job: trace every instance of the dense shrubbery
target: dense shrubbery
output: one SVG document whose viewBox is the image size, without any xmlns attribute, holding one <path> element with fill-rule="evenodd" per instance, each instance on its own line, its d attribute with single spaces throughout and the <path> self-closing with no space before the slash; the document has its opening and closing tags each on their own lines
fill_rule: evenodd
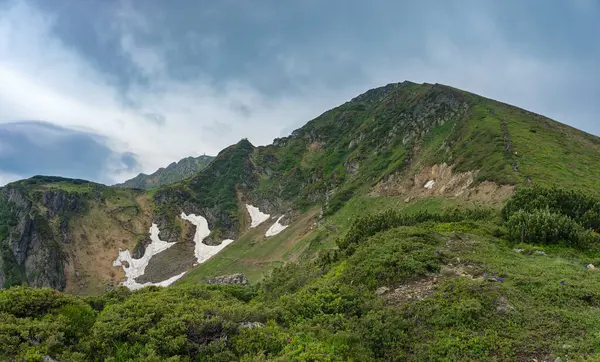
<svg viewBox="0 0 600 362">
<path fill-rule="evenodd" d="M 0 359 L 42 361 L 46 355 L 61 361 L 245 361 L 279 360 L 283 361 L 460 360 L 520 360 L 526 357 L 547 355 L 555 343 L 569 343 L 583 334 L 582 329 L 596 320 L 576 309 L 595 304 L 590 282 L 575 289 L 561 286 L 553 275 L 551 285 L 539 284 L 544 276 L 536 276 L 534 290 L 530 280 L 513 274 L 504 283 L 491 283 L 480 278 L 460 277 L 444 277 L 438 272 L 443 264 L 455 263 L 458 249 L 465 248 L 460 258 L 469 258 L 474 254 L 496 257 L 486 249 L 475 251 L 484 244 L 479 241 L 461 242 L 452 231 L 439 235 L 429 223 L 406 227 L 392 227 L 382 232 L 373 231 L 353 246 L 354 254 L 345 257 L 343 253 L 323 264 L 307 261 L 275 269 L 271 276 L 257 286 L 197 285 L 165 288 L 149 287 L 133 293 L 122 288 L 98 297 L 81 298 L 65 295 L 52 290 L 17 287 L 0 291 Z M 435 289 L 427 290 L 411 301 L 396 302 L 391 296 L 377 297 L 373 289 L 383 286 L 390 288 L 390 295 L 398 287 L 423 282 L 431 283 L 433 278 L 440 278 Z M 438 216 L 432 218 L 457 220 L 458 216 Z M 590 351 L 593 341 L 580 348 Z M 472 212 L 473 217 L 483 217 L 484 213 Z M 518 307 L 518 311 L 510 305 L 506 296 Z M 524 310 L 529 303 L 542 303 Z M 416 218 L 431 220 L 431 215 Z M 412 293 L 421 293 L 417 287 Z"/>
<path fill-rule="evenodd" d="M 597 241 L 599 241 L 598 234 L 589 229 L 586 229 L 572 219 L 563 214 L 550 212 L 550 209 L 542 209 L 529 212 L 519 211 L 513 214 L 506 223 L 510 238 L 514 240 L 520 240 L 523 232 L 524 239 L 528 242 L 546 244 L 557 244 L 563 242 L 567 245 L 585 249 L 590 247 Z"/>
<path fill-rule="evenodd" d="M 581 191 L 564 189 L 559 187 L 544 188 L 544 187 L 520 188 L 506 204 L 502 212 L 503 220 L 509 220 L 512 215 L 519 211 L 531 212 L 535 210 L 540 210 L 549 209 L 552 213 L 563 214 L 587 229 L 592 229 L 597 232 L 600 231 L 600 200 L 589 194 Z"/>
<path fill-rule="evenodd" d="M 467 220 L 481 220 L 491 217 L 492 213 L 489 209 L 454 209 L 449 211 L 440 213 L 433 213 L 425 211 L 414 214 L 407 214 L 393 210 L 389 210 L 379 214 L 374 214 L 361 217 L 354 221 L 345 236 L 337 241 L 338 247 L 347 254 L 352 254 L 358 244 L 367 238 L 379 232 L 402 226 L 411 226 L 426 222 L 457 222 Z"/>
<path fill-rule="evenodd" d="M 442 256 L 435 251 L 440 239 L 433 234 L 424 232 L 413 235 L 401 229 L 393 229 L 379 234 L 372 237 L 353 254 L 348 260 L 348 265 L 343 274 L 343 279 L 349 283 L 359 282 L 372 289 L 385 285 L 394 285 L 435 272 L 439 271 Z"/>
<path fill-rule="evenodd" d="M 506 204 L 502 212 L 511 240 L 520 241 L 522 236 L 528 242 L 547 244 L 563 243 L 569 246 L 586 249 L 600 245 L 600 237 L 597 233 L 600 229 L 600 201 L 592 196 L 579 191 L 562 189 L 557 187 L 548 188 L 534 187 L 519 190 Z"/>
</svg>

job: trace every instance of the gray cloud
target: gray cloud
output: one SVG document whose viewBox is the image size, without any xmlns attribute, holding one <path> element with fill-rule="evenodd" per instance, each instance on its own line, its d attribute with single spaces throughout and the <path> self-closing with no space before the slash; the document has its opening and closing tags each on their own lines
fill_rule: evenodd
<svg viewBox="0 0 600 362">
<path fill-rule="evenodd" d="M 110 183 L 115 181 L 109 176 L 122 173 L 131 174 L 136 172 L 137 166 L 136 155 L 130 153 L 116 154 L 103 143 L 103 138 L 94 134 L 66 129 L 42 122 L 30 122 L 0 123 L 0 144 L 4 146 L 0 151 L 0 168 L 2 176 L 0 180 L 3 184 L 19 177 L 27 177 L 39 174 L 46 175 L 60 174 L 67 177 L 78 178 L 90 178 L 103 182 Z"/>
<path fill-rule="evenodd" d="M 150 0 L 141 2 L 91 0 L 86 2 L 29 0 L 22 1 L 0 0 L 0 123 L 37 118 L 61 127 L 102 136 L 104 145 L 115 155 L 135 154 L 136 165 L 146 173 L 184 157 L 201 153 L 216 154 L 219 150 L 247 136 L 254 144 L 265 144 L 303 124 L 311 118 L 373 87 L 402 80 L 449 84 L 543 114 L 600 135 L 599 71 L 600 47 L 594 36 L 600 32 L 598 2 L 591 0 L 563 1 L 420 1 L 346 0 L 286 2 L 276 1 L 188 1 L 174 6 L 168 2 Z M 111 162 L 119 166 L 128 162 L 114 155 Z M 114 172 L 113 178 L 123 178 L 126 174 Z M 88 169 L 89 178 L 99 177 Z"/>
</svg>

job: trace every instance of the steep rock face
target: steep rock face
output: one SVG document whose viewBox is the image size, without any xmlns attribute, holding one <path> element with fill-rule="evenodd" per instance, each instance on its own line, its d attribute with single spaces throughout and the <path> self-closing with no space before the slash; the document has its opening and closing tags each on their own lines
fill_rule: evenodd
<svg viewBox="0 0 600 362">
<path fill-rule="evenodd" d="M 2 201 L 10 205 L 11 211 L 16 217 L 17 223 L 8 228 L 8 237 L 1 241 L 3 252 L 1 256 L 2 264 L 0 287 L 4 287 L 8 284 L 17 284 L 25 282 L 34 287 L 49 287 L 57 289 L 64 289 L 66 283 L 63 265 L 63 257 L 60 245 L 61 241 L 51 229 L 47 219 L 36 209 L 26 193 L 18 188 L 8 188 L 2 190 L 1 195 Z M 74 206 L 79 203 L 73 199 L 68 200 L 64 194 L 58 195 L 43 194 L 43 198 L 49 206 L 48 213 L 52 214 L 68 206 L 70 201 Z M 64 223 L 59 226 L 61 230 L 65 231 Z"/>
</svg>

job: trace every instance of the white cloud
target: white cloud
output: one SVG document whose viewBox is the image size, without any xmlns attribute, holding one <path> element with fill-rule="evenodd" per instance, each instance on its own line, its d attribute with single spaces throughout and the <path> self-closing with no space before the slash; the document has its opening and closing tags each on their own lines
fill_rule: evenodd
<svg viewBox="0 0 600 362">
<path fill-rule="evenodd" d="M 0 123 L 23 119 L 43 120 L 65 127 L 94 132 L 107 138 L 108 146 L 119 153 L 132 152 L 139 155 L 143 171 L 150 172 L 171 162 L 190 155 L 215 154 L 224 147 L 246 137 L 258 144 L 268 143 L 280 134 L 280 130 L 291 123 L 298 124 L 314 116 L 318 109 L 323 109 L 328 102 L 317 99 L 313 101 L 316 106 L 306 106 L 312 101 L 289 99 L 272 102 L 245 83 L 230 83 L 223 92 L 210 87 L 208 81 L 200 78 L 188 80 L 184 82 L 171 79 L 165 73 L 164 59 L 160 50 L 138 45 L 132 32 L 124 31 L 121 40 L 122 49 L 137 69 L 151 78 L 151 84 L 133 84 L 124 95 L 136 105 L 135 109 L 124 106 L 118 89 L 104 80 L 108 77 L 94 68 L 82 56 L 53 36 L 51 29 L 53 20 L 21 0 L 0 13 Z M 220 123 L 228 125 L 232 131 L 216 136 L 210 130 L 211 125 Z M 148 121 L 148 113 L 164 117 L 165 122 Z M 240 113 L 232 104 L 243 104 L 249 111 Z M 138 19 L 131 23 L 143 27 L 143 21 Z M 123 179 L 125 175 L 114 175 L 118 179 Z"/>
</svg>

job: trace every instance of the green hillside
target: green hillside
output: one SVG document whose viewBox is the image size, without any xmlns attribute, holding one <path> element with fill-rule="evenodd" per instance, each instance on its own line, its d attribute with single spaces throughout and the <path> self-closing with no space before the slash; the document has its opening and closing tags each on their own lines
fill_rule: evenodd
<svg viewBox="0 0 600 362">
<path fill-rule="evenodd" d="M 214 157 L 203 155 L 205 156 L 193 157 L 188 157 L 176 162 L 174 162 L 165 168 L 161 168 L 149 175 L 144 174 L 142 173 L 135 177 L 122 183 L 115 185 L 119 187 L 144 189 L 149 190 L 157 188 L 164 185 L 169 185 L 183 180 L 194 175 L 202 170 L 212 161 Z"/>
<path fill-rule="evenodd" d="M 373 89 L 317 117 L 287 137 L 275 139 L 272 145 L 256 147 L 245 139 L 221 151 L 202 171 L 149 190 L 109 187 L 80 180 L 38 177 L 0 187 L 0 286 L 11 288 L 0 292 L 0 359 L 82 361 L 94 360 L 197 361 L 326 360 L 499 361 L 600 360 L 600 321 L 597 311 L 600 302 L 600 195 L 600 139 L 542 116 L 448 86 L 404 82 Z M 112 265 L 119 250 L 129 249 L 136 258 L 143 256 L 149 243 L 148 228 L 156 223 L 161 241 L 178 243 L 146 265 L 151 282 L 159 282 L 185 271 L 185 275 L 169 288 L 149 287 L 133 292 L 115 286 L 125 277 L 123 269 Z M 213 246 L 228 238 L 236 241 L 205 262 L 187 270 L 192 264 L 194 226 L 180 217 L 181 213 L 204 216 L 211 233 L 203 242 Z M 210 278 L 237 273 L 246 274 L 251 285 L 207 285 Z M 252 229 L 247 203 L 271 217 Z M 288 227 L 275 236 L 265 234 L 278 218 Z"/>
<path fill-rule="evenodd" d="M 442 85 L 422 85 L 406 82 L 372 90 L 314 119 L 288 137 L 275 140 L 273 145 L 257 148 L 253 155 L 253 165 L 262 178 L 259 184 L 250 194 L 251 200 L 268 212 L 296 210 L 295 220 L 301 221 L 276 237 L 270 238 L 255 234 L 241 237 L 239 241 L 184 277 L 181 283 L 193 283 L 220 274 L 243 272 L 257 280 L 274 265 L 314 256 L 316 252 L 332 246 L 335 237 L 348 226 L 348 221 L 367 212 L 390 209 L 420 210 L 484 204 L 498 209 L 503 205 L 502 201 L 512 193 L 513 187 L 559 185 L 596 194 L 600 191 L 600 160 L 593 155 L 600 154 L 599 138 L 533 113 L 515 107 Z M 474 171 L 472 187 L 478 195 L 455 197 L 452 193 L 420 192 L 427 179 L 417 186 L 410 183 L 420 171 L 444 163 L 451 165 L 454 174 Z M 266 251 L 274 250 L 284 248 L 283 257 L 275 263 Z M 374 192 L 383 184 L 389 184 L 389 188 L 408 189 L 403 192 Z M 320 225 L 305 236 L 309 216 Z M 323 206 L 324 220 L 311 211 L 315 204 Z M 396 180 L 408 181 L 409 185 L 387 182 L 391 175 Z M 478 189 L 475 185 L 485 183 L 485 188 Z M 490 187 L 493 192 L 489 196 L 485 195 Z M 411 197 L 413 202 L 405 203 L 407 197 Z"/>
<path fill-rule="evenodd" d="M 463 360 L 489 361 L 598 360 L 598 356 L 600 272 L 588 264 L 600 262 L 600 236 L 594 233 L 593 244 L 569 247 L 568 240 L 538 239 L 534 242 L 521 244 L 511 236 L 511 208 L 507 209 L 508 221 L 504 223 L 492 209 L 463 209 L 440 212 L 407 213 L 394 211 L 359 217 L 337 240 L 338 248 L 317 258 L 276 268 L 268 278 L 251 286 L 193 284 L 166 288 L 150 287 L 133 293 L 122 288 L 99 297 L 79 298 L 46 289 L 13 288 L 0 292 L 0 356 L 21 356 L 31 360 L 41 360 L 46 356 L 71 361 L 106 360 L 282 360 L 312 361 L 319 360 L 413 360 L 424 361 Z M 526 189 L 510 202 L 513 207 L 532 203 L 561 216 L 564 199 L 560 190 Z M 583 194 L 572 193 L 593 209 L 600 205 L 600 201 Z"/>
</svg>

